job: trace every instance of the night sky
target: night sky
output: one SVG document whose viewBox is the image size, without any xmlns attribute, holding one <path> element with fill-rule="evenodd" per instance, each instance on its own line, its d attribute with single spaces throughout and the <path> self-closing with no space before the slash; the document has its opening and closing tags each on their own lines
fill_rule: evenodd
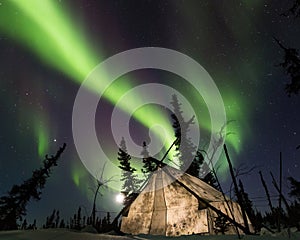
<svg viewBox="0 0 300 240">
<path fill-rule="evenodd" d="M 80 205 L 89 215 L 92 205 L 92 193 L 90 189 L 95 181 L 83 165 L 75 147 L 72 131 L 72 113 L 75 99 L 80 85 L 97 64 L 116 54 L 133 48 L 148 47 L 159 47 L 172 49 L 187 55 L 199 63 L 211 76 L 218 88 L 223 99 L 228 120 L 235 120 L 228 125 L 227 131 L 232 133 L 226 141 L 234 166 L 257 167 L 251 174 L 242 177 L 247 192 L 259 209 L 263 209 L 268 205 L 264 199 L 264 191 L 259 179 L 258 170 L 263 171 L 274 197 L 277 192 L 271 187 L 270 170 L 278 177 L 279 165 L 279 151 L 283 153 L 283 186 L 287 194 L 287 177 L 292 176 L 299 180 L 300 150 L 295 149 L 300 143 L 300 100 L 299 96 L 288 97 L 284 90 L 288 78 L 278 65 L 285 55 L 272 38 L 279 38 L 285 46 L 300 48 L 300 20 L 279 15 L 290 7 L 291 1 L 261 1 L 257 0 L 231 1 L 150 1 L 102 1 L 82 0 L 6 1 L 0 0 L 0 112 L 1 116 L 0 133 L 0 195 L 5 194 L 13 184 L 17 184 L 30 177 L 32 170 L 39 167 L 45 153 L 53 154 L 66 141 L 67 147 L 58 166 L 53 172 L 43 192 L 41 201 L 30 204 L 28 211 L 29 220 L 37 217 L 39 225 L 54 208 L 61 210 L 61 216 L 70 217 Z M 116 163 L 118 145 L 122 138 L 113 139 L 111 131 L 111 114 L 118 99 L 133 87 L 148 83 L 158 83 L 175 89 L 188 99 L 196 112 L 204 138 L 201 142 L 205 145 L 210 125 L 207 109 L 201 97 L 196 98 L 187 82 L 174 74 L 159 70 L 137 70 L 120 77 L 99 101 L 95 122 L 99 142 L 112 163 Z M 132 117 L 129 126 L 133 141 L 140 146 L 144 140 L 151 142 L 147 126 L 157 121 L 168 121 L 168 109 L 150 104 L 140 117 Z M 113 187 L 108 187 L 99 198 L 98 210 L 116 212 L 122 207 L 114 201 L 117 190 Z M 219 175 L 226 190 L 230 184 L 228 168 L 222 164 L 225 156 L 221 155 Z M 165 101 L 170 102 L 172 97 L 162 91 L 155 94 L 164 95 Z M 144 96 L 134 95 L 135 101 L 143 103 Z M 94 94 L 92 85 L 88 91 Z M 91 158 L 96 158 L 91 150 Z"/>
</svg>

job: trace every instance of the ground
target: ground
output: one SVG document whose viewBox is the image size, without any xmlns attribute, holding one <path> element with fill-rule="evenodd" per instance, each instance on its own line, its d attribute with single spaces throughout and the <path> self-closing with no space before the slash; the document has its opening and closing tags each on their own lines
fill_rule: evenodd
<svg viewBox="0 0 300 240">
<path fill-rule="evenodd" d="M 130 239 L 137 239 L 141 240 L 146 239 L 169 239 L 172 237 L 163 237 L 143 235 L 139 236 L 120 236 L 104 234 L 98 234 L 84 233 L 71 231 L 64 229 L 52 229 L 50 230 L 37 230 L 33 231 L 29 230 L 25 231 L 6 231 L 0 232 L 0 240 L 53 240 L 51 239 L 60 240 L 97 240 L 102 239 L 107 240 Z M 189 236 L 173 237 L 177 240 L 184 239 L 195 240 L 193 239 L 214 240 L 229 240 L 238 239 L 238 236 L 228 236 L 230 235 L 222 236 L 223 235 L 215 236 L 203 236 L 195 235 L 193 236 Z M 245 240 L 280 240 L 289 239 L 285 233 L 282 233 L 282 236 L 243 236 L 242 239 Z M 291 240 L 300 240 L 300 232 L 292 233 Z"/>
</svg>

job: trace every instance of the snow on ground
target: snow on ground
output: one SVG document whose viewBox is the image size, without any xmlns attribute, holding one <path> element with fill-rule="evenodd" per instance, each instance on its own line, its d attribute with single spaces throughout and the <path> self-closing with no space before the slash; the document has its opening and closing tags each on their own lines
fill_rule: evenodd
<svg viewBox="0 0 300 240">
<path fill-rule="evenodd" d="M 19 230 L 15 231 L 8 231 L 0 232 L 0 240 L 55 240 L 100 240 L 98 239 L 110 240 L 129 239 L 133 239 L 122 236 L 104 235 L 100 234 L 84 233 L 71 231 L 64 229 L 48 229 L 46 230 L 29 230 L 23 231 Z"/>
<path fill-rule="evenodd" d="M 235 240 L 239 237 L 232 235 L 204 236 L 195 235 L 191 236 L 171 237 L 163 237 L 143 235 L 137 236 L 120 236 L 104 234 L 98 234 L 84 233 L 71 231 L 64 229 L 48 229 L 46 230 L 39 230 L 31 231 L 33 230 L 21 231 L 6 231 L 0 232 L 0 240 L 62 240 L 98 240 L 102 239 L 107 240 L 133 239 L 141 240 L 150 239 L 174 239 L 179 240 L 183 239 L 194 240 L 198 239 L 205 240 Z M 282 240 L 289 239 L 286 233 L 281 233 L 281 236 L 268 236 L 270 235 L 262 236 L 243 236 L 242 239 L 245 240 Z M 291 240 L 300 240 L 300 232 L 292 233 Z"/>
</svg>

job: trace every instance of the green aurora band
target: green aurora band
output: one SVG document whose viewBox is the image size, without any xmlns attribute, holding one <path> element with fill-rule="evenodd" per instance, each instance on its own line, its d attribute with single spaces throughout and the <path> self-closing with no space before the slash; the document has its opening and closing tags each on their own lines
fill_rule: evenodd
<svg viewBox="0 0 300 240">
<path fill-rule="evenodd" d="M 60 4 L 50 0 L 45 0 L 41 1 L 37 0 L 13 0 L 3 2 L 0 11 L 0 31 L 33 51 L 42 61 L 65 74 L 76 83 L 81 84 L 94 67 L 102 60 L 96 52 L 102 52 L 91 48 L 88 43 L 89 41 L 84 33 L 83 27 L 73 21 L 71 15 L 66 9 L 62 9 Z M 132 116 L 144 126 L 149 128 L 153 125 L 158 123 L 165 127 L 166 137 L 159 131 L 155 132 L 164 143 L 166 139 L 166 145 L 170 146 L 174 138 L 173 130 L 168 117 L 160 112 L 155 112 L 150 117 L 142 108 Z M 104 98 L 113 104 L 117 103 L 121 96 L 133 87 L 132 80 L 122 77 L 122 81 L 112 85 L 104 92 Z M 234 119 L 238 121 L 241 108 L 231 93 L 223 96 L 226 108 L 228 119 Z M 47 149 L 48 135 L 49 131 L 45 125 L 42 126 L 38 124 L 35 128 L 35 132 L 38 139 L 38 151 L 39 155 L 44 154 Z M 232 131 L 236 134 L 226 140 L 232 145 L 238 153 L 241 143 L 241 138 L 240 131 Z M 106 77 L 106 73 L 102 73 L 101 80 L 94 86 L 89 86 L 89 90 L 101 89 L 103 90 L 109 82 Z M 130 113 L 131 101 L 138 101 L 142 97 L 136 96 L 128 101 L 118 104 L 125 112 Z M 208 131 L 210 130 L 210 120 L 208 115 L 206 119 L 201 115 L 200 126 Z M 79 186 L 79 179 L 82 174 L 77 174 L 76 169 L 72 169 L 75 184 Z M 201 97 L 195 96 L 197 102 Z M 152 110 L 157 111 L 157 109 Z"/>
<path fill-rule="evenodd" d="M 46 155 L 48 150 L 49 150 L 49 131 L 48 124 L 45 117 L 44 117 L 39 114 L 35 117 L 33 122 L 35 137 L 37 139 L 38 151 L 38 155 L 41 159 L 42 158 Z"/>
<path fill-rule="evenodd" d="M 77 83 L 80 84 L 101 60 L 100 58 L 96 56 L 95 51 L 89 48 L 84 37 L 83 31 L 78 28 L 74 29 L 74 23 L 68 20 L 71 18 L 66 11 L 62 11 L 59 5 L 53 1 L 47 0 L 42 1 L 34 0 L 23 1 L 17 0 L 13 0 L 10 2 L 5 2 L 1 8 L 1 14 L 0 29 L 14 39 L 32 50 L 46 63 L 67 75 Z M 129 80 L 125 78 L 117 84 L 111 85 L 104 93 L 103 97 L 113 104 L 115 104 L 123 94 L 133 87 Z M 132 116 L 145 126 L 149 127 L 158 122 L 165 126 L 168 134 L 167 139 L 168 143 L 171 144 L 173 136 L 172 130 L 169 126 L 169 120 L 157 112 L 155 118 L 144 118 L 145 112 L 139 111 L 139 114 Z M 99 80 L 95 85 L 89 86 L 90 90 L 104 89 L 109 83 L 104 72 L 100 82 Z M 132 101 L 137 101 L 136 97 L 120 104 L 120 107 L 127 112 L 131 110 L 130 106 Z M 164 139 L 160 131 L 155 133 L 163 139 Z"/>
<path fill-rule="evenodd" d="M 42 125 L 38 123 L 35 126 L 35 130 L 36 138 L 38 141 L 38 153 L 39 157 L 44 157 L 47 152 L 49 148 L 48 143 L 49 139 L 48 128 L 47 128 Z"/>
</svg>

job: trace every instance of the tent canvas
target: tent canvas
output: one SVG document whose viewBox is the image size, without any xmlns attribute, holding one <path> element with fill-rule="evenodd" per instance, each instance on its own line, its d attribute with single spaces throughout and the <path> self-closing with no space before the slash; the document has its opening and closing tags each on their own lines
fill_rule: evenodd
<svg viewBox="0 0 300 240">
<path fill-rule="evenodd" d="M 123 232 L 133 234 L 145 234 L 173 236 L 196 234 L 215 234 L 215 220 L 218 215 L 218 210 L 242 226 L 244 226 L 244 223 L 240 206 L 235 202 L 227 198 L 227 204 L 220 192 L 201 180 L 188 174 L 182 172 L 167 165 L 154 172 L 141 192 L 131 204 L 126 213 L 122 215 L 121 230 Z M 236 234 L 236 229 L 231 223 L 227 229 L 226 234 Z M 248 218 L 249 229 L 252 230 L 251 224 Z M 229 204 L 231 209 L 227 208 Z"/>
</svg>

